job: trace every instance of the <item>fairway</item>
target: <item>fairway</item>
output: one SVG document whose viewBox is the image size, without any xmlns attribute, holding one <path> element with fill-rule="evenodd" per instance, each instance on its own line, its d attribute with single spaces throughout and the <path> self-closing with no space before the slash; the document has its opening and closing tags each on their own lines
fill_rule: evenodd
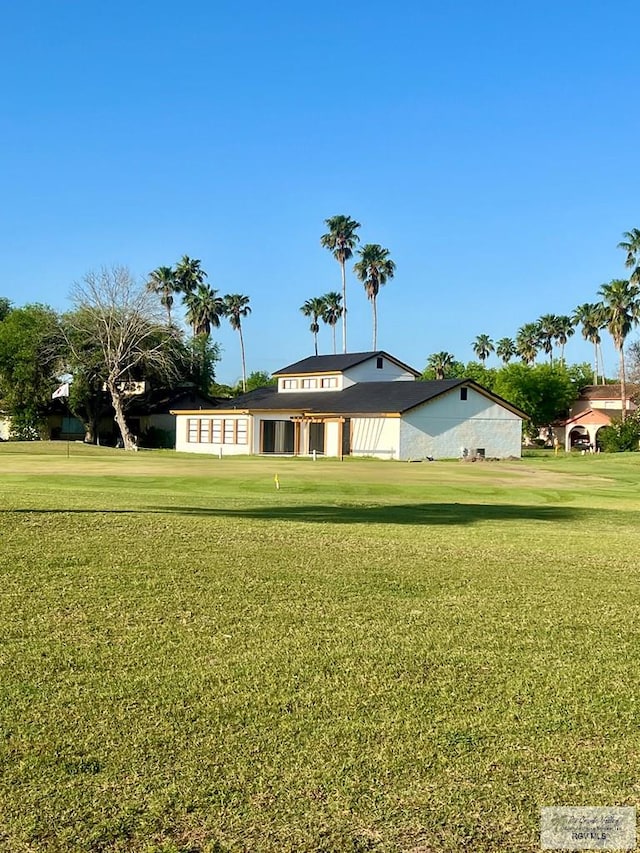
<svg viewBox="0 0 640 853">
<path fill-rule="evenodd" d="M 45 443 L 0 443 L 0 756 L 0 849 L 18 853 L 326 853 L 539 850 L 539 809 L 551 805 L 639 805 L 640 679 L 638 552 L 640 455 L 541 456 L 512 461 L 419 463 L 211 457 L 161 451 L 130 454 L 113 449 Z"/>
</svg>

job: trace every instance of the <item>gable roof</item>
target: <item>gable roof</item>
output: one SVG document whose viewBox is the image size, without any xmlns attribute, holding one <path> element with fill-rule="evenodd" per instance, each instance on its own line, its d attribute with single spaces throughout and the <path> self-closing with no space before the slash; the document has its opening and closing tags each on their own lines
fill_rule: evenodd
<svg viewBox="0 0 640 853">
<path fill-rule="evenodd" d="M 308 357 L 285 367 L 273 373 L 274 377 L 296 374 L 310 374 L 343 371 L 376 357 L 382 357 L 417 377 L 421 375 L 418 371 L 385 352 L 386 351 L 378 351 L 314 356 Z"/>
<path fill-rule="evenodd" d="M 182 409 L 210 408 L 219 404 L 221 399 L 204 394 L 192 386 L 172 389 L 155 389 L 132 399 L 126 408 L 130 414 L 137 415 L 166 414 Z"/>
<path fill-rule="evenodd" d="M 591 424 L 595 424 L 608 425 L 612 423 L 612 418 L 602 410 L 587 409 L 562 421 L 557 422 L 559 426 L 579 425 L 584 423 Z"/>
<path fill-rule="evenodd" d="M 368 382 L 358 383 L 340 391 L 307 391 L 282 393 L 271 387 L 258 389 L 219 405 L 215 409 L 227 411 L 239 410 L 253 412 L 267 411 L 298 412 L 321 415 L 350 415 L 401 414 L 436 398 L 460 386 L 471 387 L 489 399 L 502 405 L 519 417 L 526 418 L 526 414 L 472 380 L 457 379 L 415 382 Z"/>
<path fill-rule="evenodd" d="M 620 401 L 621 395 L 621 388 L 620 384 L 609 384 L 607 385 L 591 385 L 583 387 L 580 391 L 578 399 L 583 400 L 595 401 L 600 400 L 611 400 Z M 626 393 L 628 399 L 640 393 L 640 385 L 629 382 L 626 385 Z"/>
</svg>

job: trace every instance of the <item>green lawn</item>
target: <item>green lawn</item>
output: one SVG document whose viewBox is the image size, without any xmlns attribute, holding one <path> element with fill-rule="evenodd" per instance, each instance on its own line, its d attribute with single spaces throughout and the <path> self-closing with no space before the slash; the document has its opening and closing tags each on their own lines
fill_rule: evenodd
<svg viewBox="0 0 640 853">
<path fill-rule="evenodd" d="M 363 851 L 537 851 L 541 805 L 638 805 L 640 790 L 640 600 L 638 578 L 640 455 L 541 456 L 510 462 L 409 464 L 358 460 L 222 459 L 158 452 L 132 454 L 76 444 L 0 444 L 0 850 L 188 853 L 359 853 Z"/>
</svg>

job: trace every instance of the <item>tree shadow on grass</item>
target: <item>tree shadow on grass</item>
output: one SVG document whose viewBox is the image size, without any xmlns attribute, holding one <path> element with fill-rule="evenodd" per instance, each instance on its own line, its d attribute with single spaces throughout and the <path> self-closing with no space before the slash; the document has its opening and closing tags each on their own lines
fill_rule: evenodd
<svg viewBox="0 0 640 853">
<path fill-rule="evenodd" d="M 462 525 L 485 521 L 518 521 L 549 522 L 585 520 L 593 515 L 590 510 L 565 507 L 500 504 L 421 503 L 417 504 L 365 505 L 311 505 L 267 506 L 237 509 L 218 507 L 162 507 L 157 510 L 180 514 L 209 517 L 319 523 L 356 524 Z"/>
<path fill-rule="evenodd" d="M 561 506 L 544 506 L 505 504 L 421 503 L 417 504 L 363 505 L 315 504 L 277 505 L 243 508 L 192 506 L 163 506 L 119 509 L 71 508 L 0 508 L 1 513 L 120 515 L 126 514 L 177 515 L 206 518 L 250 519 L 264 521 L 349 524 L 436 525 L 463 525 L 486 521 L 507 522 L 560 522 L 573 521 L 586 523 L 594 517 L 593 510 Z"/>
</svg>

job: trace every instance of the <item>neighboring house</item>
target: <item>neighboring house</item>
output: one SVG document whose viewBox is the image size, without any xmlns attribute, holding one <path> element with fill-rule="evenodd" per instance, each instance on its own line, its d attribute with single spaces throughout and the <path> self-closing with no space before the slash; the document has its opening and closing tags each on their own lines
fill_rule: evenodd
<svg viewBox="0 0 640 853">
<path fill-rule="evenodd" d="M 199 453 L 309 455 L 315 453 L 335 457 L 350 455 L 402 460 L 483 456 L 501 458 L 521 455 L 521 427 L 524 413 L 471 380 L 416 381 L 421 374 L 384 351 L 309 357 L 273 373 L 278 380 L 277 388 L 261 388 L 207 410 L 173 409 L 177 419 L 176 450 Z"/>
<path fill-rule="evenodd" d="M 132 432 L 142 447 L 151 446 L 174 447 L 176 438 L 176 419 L 172 412 L 174 408 L 200 409 L 204 407 L 208 409 L 218 404 L 219 400 L 202 394 L 192 388 L 162 389 L 148 390 L 143 386 L 139 392 L 132 395 L 127 404 L 126 416 Z M 85 432 L 82 422 L 71 414 L 64 399 L 52 400 L 50 413 L 48 417 L 48 428 L 52 439 L 73 440 L 83 440 Z M 114 412 L 107 394 L 105 392 L 104 413 L 98 425 L 98 441 L 104 445 L 115 445 L 120 433 L 114 418 Z"/>
<path fill-rule="evenodd" d="M 594 450 L 597 446 L 597 436 L 600 429 L 620 419 L 622 410 L 621 397 L 621 386 L 617 385 L 590 385 L 583 388 L 572 407 L 568 418 L 553 425 L 553 433 L 568 452 L 574 447 L 585 448 L 591 446 Z M 633 411 L 638 407 L 634 401 L 640 393 L 640 386 L 628 382 L 627 387 L 626 411 Z"/>
</svg>

